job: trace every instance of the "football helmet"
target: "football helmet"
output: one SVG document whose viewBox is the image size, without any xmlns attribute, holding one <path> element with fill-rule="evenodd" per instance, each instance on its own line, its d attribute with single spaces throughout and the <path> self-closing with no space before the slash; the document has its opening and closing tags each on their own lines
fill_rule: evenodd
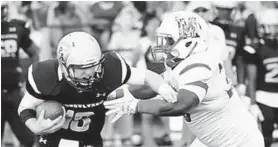
<svg viewBox="0 0 278 147">
<path fill-rule="evenodd" d="M 278 9 L 266 9 L 258 14 L 258 32 L 260 37 L 266 39 L 271 39 L 269 40 L 277 39 L 278 41 Z"/>
<path fill-rule="evenodd" d="M 207 49 L 207 44 L 208 28 L 207 24 L 201 17 L 194 13 L 185 11 L 179 11 L 168 14 L 157 29 L 156 32 L 156 41 L 157 45 L 151 49 L 154 60 L 154 62 L 158 63 L 169 62 L 167 61 L 175 62 L 175 59 L 184 59 L 194 53 L 203 51 Z"/>
<path fill-rule="evenodd" d="M 2 20 L 7 19 L 8 15 L 9 6 L 7 1 L 3 1 L 2 3 L 1 1 L 1 18 Z"/>
<path fill-rule="evenodd" d="M 103 69 L 101 64 L 104 60 L 100 47 L 96 39 L 87 33 L 83 32 L 74 32 L 69 34 L 68 34 L 61 39 L 58 45 L 57 52 L 57 56 L 58 60 L 63 76 L 66 80 L 80 92 L 87 90 L 91 88 L 94 82 L 98 81 L 102 78 L 103 74 Z M 89 74 L 89 76 L 84 76 L 77 74 L 85 70 L 87 75 L 88 75 L 88 70 L 93 72 Z"/>
<path fill-rule="evenodd" d="M 234 12 L 236 11 L 234 11 L 236 7 L 236 3 L 235 2 L 227 1 L 216 1 L 212 2 L 213 9 L 215 17 L 214 21 L 218 22 L 222 24 L 231 24 L 234 18 Z"/>
</svg>

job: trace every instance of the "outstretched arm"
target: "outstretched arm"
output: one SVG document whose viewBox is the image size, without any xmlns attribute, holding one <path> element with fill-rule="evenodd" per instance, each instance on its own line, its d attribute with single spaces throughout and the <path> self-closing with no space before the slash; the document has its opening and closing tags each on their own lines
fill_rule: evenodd
<svg viewBox="0 0 278 147">
<path fill-rule="evenodd" d="M 176 103 L 167 103 L 166 101 L 154 98 L 155 99 L 143 100 L 139 100 L 138 102 L 136 111 L 140 113 L 144 113 L 149 114 L 163 116 L 178 116 L 183 115 L 189 111 L 191 109 L 195 107 L 199 104 L 199 100 L 197 95 L 194 93 L 190 91 L 183 89 L 182 89 L 178 91 L 177 101 L 178 100 Z M 161 96 L 156 96 L 159 97 Z"/>
<path fill-rule="evenodd" d="M 168 103 L 160 96 L 158 96 L 152 99 L 146 100 L 139 100 L 134 97 L 127 89 L 123 89 L 124 93 L 123 97 L 118 99 L 104 102 L 105 109 L 106 108 L 110 110 L 106 112 L 106 116 L 114 113 L 116 114 L 114 118 L 113 118 L 111 122 L 113 123 L 117 121 L 120 117 L 126 114 L 128 115 L 136 113 L 136 112 L 149 114 L 163 116 L 176 116 L 183 115 L 193 108 L 196 107 L 203 98 L 207 90 L 200 87 L 199 88 L 194 85 L 186 85 L 189 89 L 193 86 L 195 90 L 195 92 L 185 89 L 180 89 L 178 92 L 178 97 L 177 95 L 178 101 L 175 103 Z M 196 91 L 199 91 L 199 93 L 195 94 Z"/>
</svg>

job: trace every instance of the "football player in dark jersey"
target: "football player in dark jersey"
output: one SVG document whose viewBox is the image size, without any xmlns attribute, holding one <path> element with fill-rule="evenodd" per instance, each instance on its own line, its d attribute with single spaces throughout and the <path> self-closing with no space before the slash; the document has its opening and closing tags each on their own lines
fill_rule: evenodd
<svg viewBox="0 0 278 147">
<path fill-rule="evenodd" d="M 244 35 L 246 27 L 237 25 L 234 21 L 236 12 L 237 14 L 236 4 L 235 2 L 227 1 L 216 2 L 212 4 L 215 8 L 215 12 L 216 18 L 211 22 L 214 24 L 222 28 L 225 34 L 226 40 L 226 46 L 230 53 L 229 57 L 232 61 L 233 66 L 236 67 L 236 72 L 237 80 L 232 83 L 237 86 L 238 91 L 240 95 L 244 95 L 245 94 L 244 75 L 245 72 L 244 67 L 244 63 L 242 58 L 243 50 L 243 46 L 245 42 Z"/>
<path fill-rule="evenodd" d="M 257 17 L 258 19 L 258 31 L 260 39 L 259 44 L 253 44 L 253 46 L 247 46 L 245 47 L 249 54 L 247 54 L 245 58 L 247 65 L 247 76 L 249 83 L 248 87 L 249 95 L 251 98 L 251 105 L 250 110 L 257 120 L 261 121 L 262 128 L 262 132 L 264 136 L 265 140 L 265 146 L 270 147 L 272 142 L 272 134 L 274 130 L 274 123 L 278 123 L 278 16 L 278 9 L 269 9 L 258 13 Z"/>
<path fill-rule="evenodd" d="M 176 102 L 176 92 L 157 74 L 148 70 L 137 69 L 129 66 L 121 56 L 113 52 L 102 54 L 98 42 L 89 34 L 82 32 L 74 32 L 67 35 L 60 40 L 57 50 L 57 59 L 48 60 L 32 64 L 29 68 L 26 86 L 27 91 L 20 104 L 18 111 L 19 115 L 25 123 L 27 127 L 35 133 L 41 135 L 38 146 L 41 147 L 57 147 L 66 140 L 70 140 L 78 144 L 83 147 L 87 146 L 102 147 L 102 139 L 100 133 L 104 124 L 105 110 L 103 103 L 107 98 L 108 94 L 124 84 L 148 85 L 155 91 L 160 94 L 169 102 Z M 59 117 L 54 120 L 46 119 L 42 117 L 36 118 L 36 114 L 35 107 L 47 100 L 53 100 L 62 103 L 66 111 L 66 117 Z M 44 115 L 42 111 L 40 116 Z"/>
<path fill-rule="evenodd" d="M 1 78 L 2 82 L 1 87 L 1 123 L 1 132 L 3 137 L 4 128 L 6 120 L 10 124 L 11 128 L 19 140 L 22 145 L 31 147 L 33 143 L 33 134 L 22 122 L 17 114 L 17 108 L 21 99 L 22 93 L 22 82 L 23 70 L 20 65 L 19 50 L 22 49 L 33 59 L 30 59 L 34 61 L 38 60 L 38 48 L 32 41 L 29 36 L 30 32 L 27 24 L 23 21 L 13 19 L 9 19 L 8 14 L 8 3 L 2 3 L 1 6 L 1 63 Z"/>
</svg>

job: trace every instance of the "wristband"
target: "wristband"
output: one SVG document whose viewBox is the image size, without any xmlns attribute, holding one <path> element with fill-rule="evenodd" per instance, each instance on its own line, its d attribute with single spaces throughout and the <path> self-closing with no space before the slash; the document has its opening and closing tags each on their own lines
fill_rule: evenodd
<svg viewBox="0 0 278 147">
<path fill-rule="evenodd" d="M 26 109 L 20 112 L 20 117 L 21 119 L 24 123 L 24 125 L 26 121 L 31 118 L 36 118 L 36 111 L 32 109 Z"/>
</svg>

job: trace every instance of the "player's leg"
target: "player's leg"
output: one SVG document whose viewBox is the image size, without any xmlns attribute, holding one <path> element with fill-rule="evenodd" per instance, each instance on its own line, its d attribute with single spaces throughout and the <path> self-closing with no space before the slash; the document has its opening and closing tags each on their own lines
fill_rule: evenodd
<svg viewBox="0 0 278 147">
<path fill-rule="evenodd" d="M 18 115 L 17 111 L 18 103 L 20 103 L 16 100 L 15 99 L 19 99 L 17 98 L 20 97 L 20 88 L 17 88 L 11 92 L 10 97 L 14 99 L 14 101 L 13 102 L 10 106 L 9 119 L 10 120 L 8 120 L 12 130 L 20 142 L 20 143 L 26 147 L 32 147 L 32 146 L 34 142 L 34 135 L 25 125 L 21 120 L 19 116 Z"/>
<path fill-rule="evenodd" d="M 260 103 L 258 103 L 259 106 L 262 112 L 264 117 L 264 120 L 265 121 L 261 122 L 262 129 L 262 133 L 264 137 L 265 145 L 265 147 L 270 147 L 272 143 L 273 139 L 272 134 L 274 130 L 274 127 L 275 119 L 277 116 L 277 114 L 275 114 L 275 109 L 267 106 Z"/>
<path fill-rule="evenodd" d="M 156 146 L 156 144 L 153 139 L 153 135 L 156 133 L 154 129 L 153 128 L 154 125 L 153 120 L 153 116 L 148 114 L 144 114 L 142 115 L 143 127 L 142 125 L 143 131 L 143 135 L 145 139 L 144 140 L 144 144 L 147 146 Z"/>
<path fill-rule="evenodd" d="M 116 122 L 115 127 L 115 128 L 117 131 L 117 133 L 119 133 L 122 140 L 123 145 L 125 145 L 130 146 L 131 144 L 131 138 L 133 130 L 133 117 L 129 115 L 125 115 L 127 116 L 124 116 Z"/>
<path fill-rule="evenodd" d="M 154 126 L 152 127 L 157 128 L 155 132 L 157 132 L 154 135 L 155 140 L 157 145 L 162 146 L 171 146 L 172 144 L 172 142 L 169 135 L 169 118 L 167 117 L 161 118 L 163 117 L 154 116 Z"/>
<path fill-rule="evenodd" d="M 131 139 L 132 141 L 133 146 L 141 146 L 143 143 L 143 138 L 142 133 L 143 135 L 142 128 L 142 114 L 138 114 L 140 113 L 133 115 L 133 134 Z"/>
<path fill-rule="evenodd" d="M 103 138 L 103 142 L 104 146 L 108 147 L 109 145 L 109 147 L 112 146 L 114 139 L 113 135 L 114 133 L 114 123 L 111 123 L 112 117 L 113 119 L 112 115 L 108 115 L 110 116 L 106 116 L 105 121 L 105 123 L 102 130 L 101 135 Z"/>
<path fill-rule="evenodd" d="M 1 145 L 3 141 L 3 140 L 5 125 L 5 121 L 6 123 L 7 117 L 9 115 L 7 115 L 9 111 L 7 111 L 8 109 L 8 107 L 7 107 L 5 99 L 6 99 L 6 94 L 4 90 L 2 88 L 1 93 L 1 135 L 2 133 L 1 138 Z"/>
</svg>

